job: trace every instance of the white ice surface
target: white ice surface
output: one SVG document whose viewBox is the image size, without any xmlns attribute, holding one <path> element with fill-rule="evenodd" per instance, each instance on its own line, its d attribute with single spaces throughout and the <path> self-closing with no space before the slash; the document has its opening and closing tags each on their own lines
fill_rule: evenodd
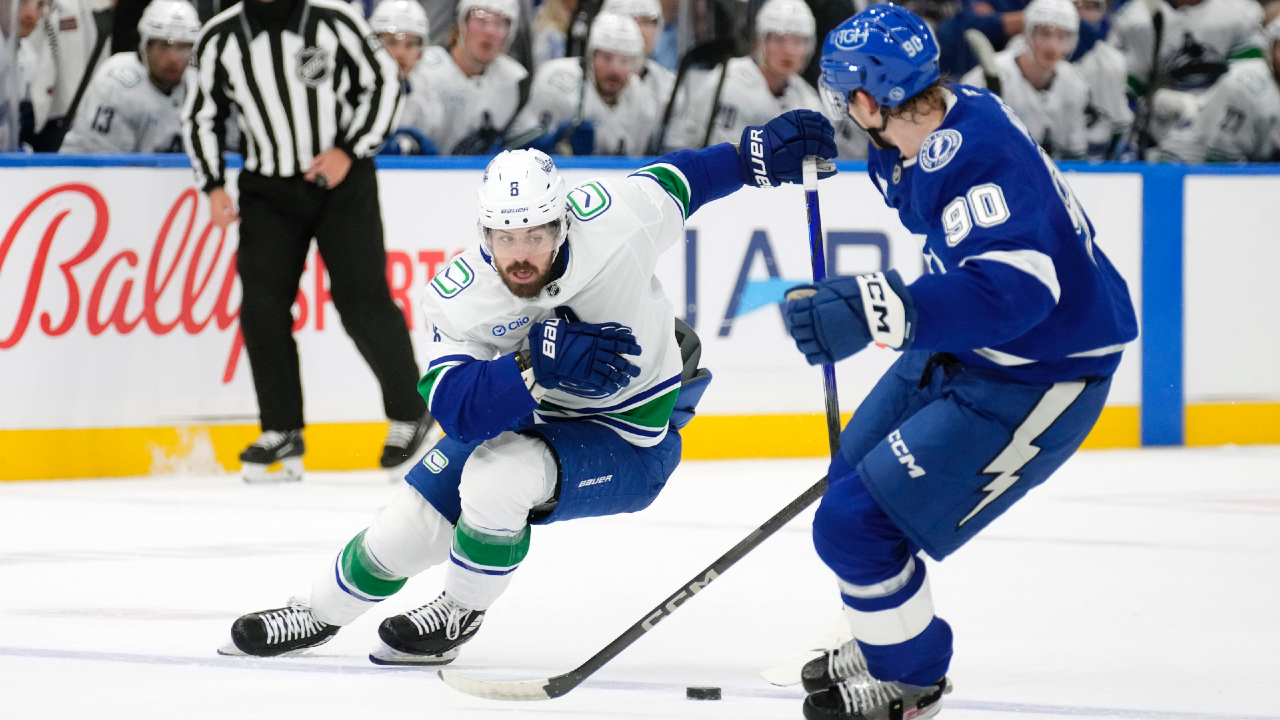
<svg viewBox="0 0 1280 720">
<path fill-rule="evenodd" d="M 544 703 L 511 704 L 472 699 L 444 686 L 432 670 L 375 667 L 365 660 L 382 617 L 433 600 L 442 582 L 440 568 L 426 572 L 308 658 L 230 659 L 214 654 L 238 614 L 282 605 L 292 593 L 305 595 L 313 578 L 394 490 L 379 473 L 313 474 L 302 485 L 250 487 L 231 476 L 0 484 L 0 719 L 227 718 L 502 718 L 800 718 L 801 690 L 765 685 L 757 673 L 822 636 L 840 607 L 833 580 L 812 551 L 808 511 L 569 695 Z M 937 608 L 956 630 L 956 649 L 944 719 L 1181 718 L 1280 717 L 1280 448 L 1084 452 L 958 554 L 930 568 Z M 818 478 L 825 469 L 820 461 L 686 462 L 651 509 L 639 514 L 537 527 L 529 559 L 454 666 L 487 678 L 528 679 L 558 674 L 576 667 Z M 684 687 L 723 686 L 721 702 L 685 700 Z"/>
</svg>

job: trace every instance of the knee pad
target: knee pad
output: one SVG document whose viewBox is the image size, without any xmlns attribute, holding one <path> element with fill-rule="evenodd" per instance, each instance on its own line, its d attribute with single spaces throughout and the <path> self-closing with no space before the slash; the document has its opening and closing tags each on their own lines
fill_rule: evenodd
<svg viewBox="0 0 1280 720">
<path fill-rule="evenodd" d="M 831 483 L 816 512 L 812 529 L 815 548 L 820 558 L 841 580 L 854 585 L 866 586 L 878 584 L 900 573 L 913 554 L 909 539 L 883 511 L 869 492 L 856 471 Z"/>
<path fill-rule="evenodd" d="M 530 509 L 553 497 L 558 474 L 556 461 L 548 445 L 539 438 L 507 431 L 475 448 L 463 469 L 460 491 L 462 513 L 475 528 L 514 532 L 526 526 Z"/>
</svg>

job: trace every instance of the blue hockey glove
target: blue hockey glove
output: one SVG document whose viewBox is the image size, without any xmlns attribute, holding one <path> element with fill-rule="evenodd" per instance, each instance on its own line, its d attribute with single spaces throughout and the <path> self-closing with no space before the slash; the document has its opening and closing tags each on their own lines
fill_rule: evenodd
<svg viewBox="0 0 1280 720">
<path fill-rule="evenodd" d="M 584 397 L 605 397 L 616 392 L 640 374 L 640 368 L 626 359 L 624 355 L 640 356 L 641 349 L 630 329 L 613 324 L 571 323 L 557 318 L 533 324 L 529 334 L 531 365 L 537 382 L 548 390 L 556 388 Z"/>
<path fill-rule="evenodd" d="M 561 144 L 562 139 L 567 142 L 573 156 L 588 156 L 594 154 L 595 135 L 594 126 L 590 120 L 584 120 L 576 128 L 572 127 L 572 121 L 562 122 L 555 130 L 540 137 L 530 143 L 527 147 L 540 150 L 548 154 L 565 155 L 564 148 Z"/>
<path fill-rule="evenodd" d="M 817 284 L 800 286 L 789 290 L 781 307 L 786 328 L 810 365 L 831 364 L 857 353 L 871 342 L 904 351 L 914 338 L 916 314 L 911 295 L 895 269 L 886 273 L 829 279 Z"/>
<path fill-rule="evenodd" d="M 778 116 L 763 126 L 751 126 L 744 129 L 739 146 L 740 175 L 744 183 L 751 186 L 774 187 L 784 182 L 802 183 L 802 164 L 806 156 L 814 155 L 824 159 L 834 158 L 837 154 L 833 125 L 820 113 L 808 110 L 794 110 Z M 821 179 L 835 174 L 834 166 L 828 166 L 818 173 Z"/>
<path fill-rule="evenodd" d="M 400 127 L 395 130 L 378 151 L 378 155 L 439 155 L 439 150 L 436 144 L 428 137 L 416 128 L 408 127 Z"/>
</svg>

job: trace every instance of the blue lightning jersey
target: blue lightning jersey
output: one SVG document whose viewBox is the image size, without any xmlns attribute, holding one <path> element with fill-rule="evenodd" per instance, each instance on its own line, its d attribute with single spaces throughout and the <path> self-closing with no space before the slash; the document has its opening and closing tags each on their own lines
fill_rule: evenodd
<svg viewBox="0 0 1280 720">
<path fill-rule="evenodd" d="M 903 159 L 898 149 L 881 150 L 872 146 L 867 163 L 870 177 L 910 231 L 927 236 L 923 252 L 927 273 L 909 287 L 917 314 L 913 349 L 952 353 L 968 365 L 998 369 L 1025 383 L 1052 383 L 1090 376 L 1108 376 L 1116 371 L 1124 345 L 1137 337 L 1137 322 L 1126 284 L 1096 242 L 1094 228 L 1064 178 L 1005 104 L 989 91 L 951 84 L 947 114 L 939 129 L 929 136 L 916 157 Z"/>
</svg>

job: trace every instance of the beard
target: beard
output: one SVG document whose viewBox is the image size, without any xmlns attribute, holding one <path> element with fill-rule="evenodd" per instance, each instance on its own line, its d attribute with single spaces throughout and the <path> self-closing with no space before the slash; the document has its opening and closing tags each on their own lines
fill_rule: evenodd
<svg viewBox="0 0 1280 720">
<path fill-rule="evenodd" d="M 540 271 L 536 265 L 527 261 L 518 261 L 512 263 L 499 271 L 500 278 L 509 291 L 515 296 L 522 299 L 531 299 L 537 297 L 547 284 L 550 273 L 550 262 L 546 271 Z M 511 274 L 519 271 L 530 271 L 534 273 L 533 279 L 523 283 L 514 280 Z"/>
</svg>

